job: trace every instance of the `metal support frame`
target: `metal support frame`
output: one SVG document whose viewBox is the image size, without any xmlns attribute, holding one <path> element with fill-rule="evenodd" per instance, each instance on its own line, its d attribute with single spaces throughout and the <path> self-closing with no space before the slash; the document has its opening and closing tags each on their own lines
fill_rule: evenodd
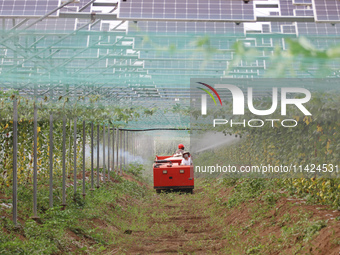
<svg viewBox="0 0 340 255">
<path fill-rule="evenodd" d="M 63 4 L 54 9 L 41 17 L 34 21 L 34 22 L 23 28 L 23 30 L 26 30 L 31 27 L 38 23 L 52 14 L 65 6 L 75 1 L 73 0 L 69 0 L 71 1 L 66 2 Z M 6 38 L 1 41 L 0 40 L 0 45 L 4 42 L 16 35 L 12 35 Z M 22 22 L 21 22 L 14 26 L 15 28 L 23 24 Z M 23 16 L 23 18 L 27 18 L 25 17 Z"/>
<path fill-rule="evenodd" d="M 70 12 L 66 12 L 64 13 L 60 13 L 59 16 L 61 18 L 71 18 L 84 19 L 91 20 L 92 16 L 92 13 L 88 13 Z M 117 14 L 107 13 L 96 13 L 96 19 L 105 20 L 117 20 Z"/>
<path fill-rule="evenodd" d="M 108 157 L 107 164 L 108 162 L 107 166 L 108 174 L 107 177 L 108 175 L 108 181 L 110 181 L 110 149 L 111 145 L 110 140 L 110 125 L 108 125 L 107 140 L 108 138 Z"/>
<path fill-rule="evenodd" d="M 73 166 L 74 170 L 73 176 L 74 178 L 74 199 L 76 199 L 77 189 L 77 118 L 74 118 L 74 140 L 73 144 L 74 148 L 73 147 L 74 151 L 74 168 Z"/>
<path fill-rule="evenodd" d="M 101 125 L 97 124 L 97 186 L 95 187 L 99 188 L 100 186 L 99 170 L 99 165 L 100 151 L 99 153 L 100 145 L 100 126 Z"/>
<path fill-rule="evenodd" d="M 131 144 L 132 148 L 131 146 L 132 152 L 132 159 L 135 163 L 136 159 L 135 151 L 136 153 L 135 148 L 136 150 L 135 145 L 136 133 L 132 132 L 131 134 L 132 138 Z"/>
<path fill-rule="evenodd" d="M 49 142 L 49 207 L 52 208 L 53 206 L 53 145 L 54 147 L 53 140 L 53 115 L 54 114 L 50 113 L 50 119 Z"/>
<path fill-rule="evenodd" d="M 114 173 L 115 161 L 115 128 L 113 125 L 112 132 L 112 170 Z"/>
<path fill-rule="evenodd" d="M 74 0 L 69 0 L 71 1 L 68 1 L 62 4 L 56 8 L 46 14 L 35 21 L 29 25 L 24 28 L 23 30 L 26 30 L 34 25 L 38 23 L 52 14 L 65 6 L 69 4 L 74 2 Z"/>
<path fill-rule="evenodd" d="M 105 156 L 106 156 L 105 153 L 105 125 L 103 125 L 103 181 L 105 184 L 106 180 L 106 169 L 105 162 L 106 164 L 105 159 L 106 161 Z"/>
<path fill-rule="evenodd" d="M 118 175 L 119 173 L 119 163 L 118 165 L 119 159 L 119 144 L 120 140 L 119 133 L 119 128 L 117 128 L 116 131 L 116 171 Z"/>
<path fill-rule="evenodd" d="M 93 191 L 94 189 L 94 125 L 92 121 L 91 124 L 91 189 L 89 190 Z"/>
<path fill-rule="evenodd" d="M 34 219 L 38 219 L 39 218 L 37 214 L 37 110 L 36 101 L 34 104 L 34 135 L 33 142 L 34 140 L 33 157 L 33 216 L 32 218 Z"/>
<path fill-rule="evenodd" d="M 122 136 L 122 132 L 124 132 L 120 130 L 119 134 L 120 138 L 119 141 L 120 139 L 120 173 L 122 176 L 122 162 L 123 158 L 122 157 L 123 151 L 122 144 L 123 146 L 122 139 L 123 141 Z"/>
<path fill-rule="evenodd" d="M 17 146 L 17 139 L 18 117 L 17 100 L 18 99 L 14 98 L 13 103 L 13 178 L 12 197 L 12 202 L 13 208 L 12 206 L 13 223 L 16 228 L 17 225 L 17 151 L 18 153 Z"/>
<path fill-rule="evenodd" d="M 62 151 L 62 205 L 64 209 L 65 208 L 67 204 L 66 203 L 66 117 L 64 114 L 63 119 L 63 132 Z"/>
<path fill-rule="evenodd" d="M 126 132 L 126 136 L 127 140 L 126 147 L 127 163 L 128 165 L 129 163 L 129 134 L 127 130 Z"/>
<path fill-rule="evenodd" d="M 83 181 L 82 190 L 82 194 L 84 199 L 86 195 L 85 189 L 86 187 L 85 183 L 86 185 L 85 180 L 86 180 L 85 171 L 85 166 L 86 160 L 85 156 L 86 156 L 85 152 L 86 138 L 85 124 L 85 120 L 83 120 L 83 144 L 82 142 L 83 148 L 83 156 L 82 173 Z"/>
<path fill-rule="evenodd" d="M 78 12 L 81 12 L 82 11 L 95 2 L 95 0 L 92 0 L 90 1 L 80 8 Z"/>
<path fill-rule="evenodd" d="M 125 130 L 121 131 L 124 133 L 122 133 L 123 137 L 123 161 L 124 169 L 126 169 L 126 132 Z"/>
<path fill-rule="evenodd" d="M 64 36 L 60 39 L 53 43 L 47 48 L 45 48 L 37 53 L 25 59 L 12 68 L 6 71 L 10 72 L 21 66 L 26 62 L 38 56 L 44 52 L 48 50 L 53 46 L 58 44 L 60 42 L 64 40 L 74 34 L 78 31 L 85 27 L 86 26 L 90 24 L 90 21 L 89 23 L 82 26 L 76 30 L 71 32 L 71 33 Z M 4 39 L 5 42 L 8 39 Z M 2 42 L 1 40 L 0 45 Z"/>
</svg>

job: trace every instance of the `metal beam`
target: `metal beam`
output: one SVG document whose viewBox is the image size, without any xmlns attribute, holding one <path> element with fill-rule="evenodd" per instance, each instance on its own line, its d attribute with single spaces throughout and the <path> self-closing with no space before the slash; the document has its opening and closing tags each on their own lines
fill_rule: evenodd
<svg viewBox="0 0 340 255">
<path fill-rule="evenodd" d="M 118 3 L 104 2 L 95 2 L 94 1 L 93 6 L 96 6 L 109 7 L 114 6 L 112 7 L 118 6 Z"/>
<path fill-rule="evenodd" d="M 106 20 L 117 20 L 117 14 L 103 13 L 86 13 L 72 12 L 68 12 L 66 13 L 59 13 L 59 17 L 62 18 L 69 18 L 86 19 L 93 20 L 95 17 L 95 19 Z"/>
<path fill-rule="evenodd" d="M 315 18 L 314 17 L 296 16 L 257 16 L 256 19 L 257 22 L 315 22 Z M 339 21 L 340 23 L 340 20 Z"/>
</svg>

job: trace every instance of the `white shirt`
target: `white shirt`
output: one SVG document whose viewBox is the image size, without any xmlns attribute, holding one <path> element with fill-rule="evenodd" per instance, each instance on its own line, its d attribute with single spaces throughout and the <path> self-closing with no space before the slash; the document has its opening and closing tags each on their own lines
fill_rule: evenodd
<svg viewBox="0 0 340 255">
<path fill-rule="evenodd" d="M 181 165 L 192 165 L 192 162 L 191 157 L 188 157 L 188 159 L 183 158 L 181 162 Z"/>
</svg>

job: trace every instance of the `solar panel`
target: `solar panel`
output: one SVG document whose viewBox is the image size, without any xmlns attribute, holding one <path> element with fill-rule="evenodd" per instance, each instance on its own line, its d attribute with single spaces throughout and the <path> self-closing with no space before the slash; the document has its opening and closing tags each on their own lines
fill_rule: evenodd
<svg viewBox="0 0 340 255">
<path fill-rule="evenodd" d="M 75 19 L 63 18 L 59 18 L 57 19 L 45 19 L 41 21 L 28 29 L 30 30 L 51 31 L 71 31 L 75 30 L 75 24 L 76 20 Z M 25 20 L 21 18 L 17 19 L 19 18 L 15 19 L 15 23 L 13 26 L 13 21 L 10 19 L 2 19 L 2 26 L 1 26 L 3 30 L 7 30 L 11 29 L 16 25 L 21 23 L 21 22 Z M 20 25 L 18 29 L 20 30 L 22 28 L 26 26 L 31 23 L 33 22 L 30 19 Z"/>
<path fill-rule="evenodd" d="M 252 3 L 246 4 L 240 0 L 177 0 L 168 1 L 166 0 L 128 0 L 120 2 L 118 16 L 120 19 L 141 20 L 146 19 L 167 20 L 171 20 L 175 19 L 180 20 L 185 20 L 215 21 L 232 20 L 255 21 L 254 7 Z"/>
<path fill-rule="evenodd" d="M 312 23 L 310 22 L 306 23 L 298 22 L 297 24 L 298 34 L 301 35 L 309 35 L 313 36 L 317 35 L 322 36 L 320 35 L 329 36 L 335 36 L 340 34 L 340 26 L 335 25 L 334 27 L 333 25 L 326 23 Z"/>
<path fill-rule="evenodd" d="M 290 26 L 293 24 L 290 22 L 271 22 L 270 25 L 270 32 L 275 33 L 282 33 L 282 26 Z"/>
<path fill-rule="evenodd" d="M 60 0 L 0 0 L 0 16 L 42 16 L 51 11 L 59 6 L 60 2 Z M 59 12 L 55 12 L 50 16 L 57 16 Z"/>
<path fill-rule="evenodd" d="M 280 7 L 281 15 L 284 16 L 293 16 L 294 14 L 294 12 L 293 12 L 295 8 L 295 6 L 293 6 L 292 1 L 293 0 L 280 0 Z"/>
<path fill-rule="evenodd" d="M 271 28 L 270 24 L 262 24 L 262 32 L 265 33 L 270 33 L 271 32 Z"/>
<path fill-rule="evenodd" d="M 281 15 L 284 16 L 314 16 L 314 13 L 310 6 L 312 5 L 311 0 L 280 0 L 280 7 Z"/>
<path fill-rule="evenodd" d="M 313 18 L 314 14 L 314 13 L 312 9 L 295 9 L 294 11 L 294 15 L 297 16 L 312 16 Z"/>
<path fill-rule="evenodd" d="M 330 22 L 339 22 L 340 20 L 340 1 L 336 0 L 313 0 L 313 5 L 315 16 L 315 21 L 317 22 L 321 22 L 325 21 Z"/>
<path fill-rule="evenodd" d="M 298 5 L 312 5 L 312 0 L 293 0 L 293 4 Z"/>
<path fill-rule="evenodd" d="M 30 30 L 35 30 L 54 31 L 71 31 L 75 30 L 75 23 L 76 25 L 75 19 L 63 18 L 59 18 L 57 19 L 45 19 L 37 24 L 30 28 Z"/>
<path fill-rule="evenodd" d="M 60 12 L 65 12 L 66 9 L 71 8 L 77 8 L 76 12 L 77 11 L 80 11 L 78 10 L 82 9 L 81 12 L 91 12 L 92 3 L 91 5 L 90 3 L 87 7 L 86 5 L 91 1 L 89 0 L 79 0 L 74 3 L 71 3 L 67 5 L 60 10 Z M 81 8 L 85 7 L 84 9 Z"/>
<path fill-rule="evenodd" d="M 175 34 L 184 33 L 203 34 L 201 33 L 214 34 L 244 34 L 244 28 L 243 23 L 236 25 L 235 23 L 225 22 L 187 22 L 165 21 L 138 21 L 137 23 L 133 22 L 129 22 L 128 31 L 130 33 L 137 32 L 147 32 L 170 33 Z"/>
<path fill-rule="evenodd" d="M 287 34 L 296 34 L 296 26 L 294 25 L 281 25 L 281 29 L 282 33 Z"/>
</svg>

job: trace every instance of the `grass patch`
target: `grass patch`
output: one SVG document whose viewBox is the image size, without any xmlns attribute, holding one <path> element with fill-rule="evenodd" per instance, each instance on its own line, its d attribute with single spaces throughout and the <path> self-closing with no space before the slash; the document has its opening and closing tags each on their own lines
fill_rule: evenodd
<svg viewBox="0 0 340 255">
<path fill-rule="evenodd" d="M 1 208 L 1 213 L 9 216 L 0 218 L 0 254 L 29 254 L 80 253 L 101 254 L 108 247 L 117 243 L 121 232 L 128 227 L 123 224 L 120 225 L 117 220 L 117 216 L 124 215 L 127 205 L 121 205 L 124 200 L 131 199 L 142 200 L 149 191 L 146 187 L 138 185 L 136 182 L 124 180 L 115 174 L 114 178 L 120 182 L 107 182 L 97 189 L 93 191 L 89 191 L 90 186 L 87 182 L 86 186 L 87 194 L 85 199 L 79 195 L 73 198 L 73 187 L 67 188 L 67 205 L 65 210 L 62 210 L 59 192 L 57 188 L 54 193 L 55 198 L 54 203 L 55 207 L 48 209 L 48 187 L 39 186 L 38 206 L 40 221 L 37 222 L 29 218 L 31 214 L 32 197 L 31 188 L 25 190 L 23 187 L 19 187 L 18 194 L 19 215 L 22 223 L 15 227 L 10 219 L 11 212 L 11 208 L 5 209 Z M 143 220 L 138 218 L 132 224 L 136 225 Z M 78 195 L 81 193 L 81 185 L 79 185 Z M 132 211 L 131 213 L 138 215 L 138 211 Z M 112 232 L 115 223 L 118 227 Z"/>
</svg>

